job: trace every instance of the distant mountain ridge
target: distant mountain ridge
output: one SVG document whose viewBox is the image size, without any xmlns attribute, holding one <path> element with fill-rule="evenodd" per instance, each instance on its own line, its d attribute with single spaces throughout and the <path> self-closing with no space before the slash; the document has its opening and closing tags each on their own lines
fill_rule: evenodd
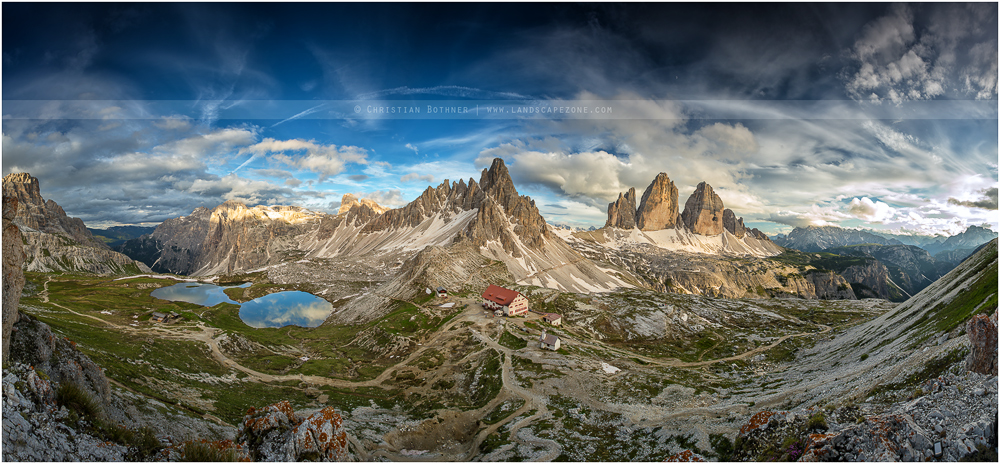
<svg viewBox="0 0 1000 464">
<path fill-rule="evenodd" d="M 813 252 L 822 251 L 830 248 L 864 244 L 891 245 L 904 245 L 899 240 L 883 237 L 870 232 L 859 230 L 845 229 L 835 226 L 808 226 L 806 227 L 797 227 L 783 237 L 775 237 L 772 241 L 781 246 L 805 252 Z"/>
<path fill-rule="evenodd" d="M 782 246 L 806 252 L 826 252 L 844 256 L 866 257 L 878 261 L 879 264 L 847 270 L 841 273 L 860 293 L 896 300 L 901 300 L 920 291 L 950 271 L 979 247 L 995 238 L 997 234 L 983 227 L 971 226 L 964 232 L 948 238 L 937 236 L 923 237 L 880 233 L 876 231 L 845 229 L 833 226 L 796 228 L 785 236 L 775 236 L 774 241 Z"/>
<path fill-rule="evenodd" d="M 104 229 L 100 229 L 87 227 L 87 230 L 91 232 L 95 239 L 103 241 L 108 246 L 113 248 L 124 241 L 140 237 L 151 233 L 155 230 L 155 226 L 134 226 L 128 225 L 126 226 L 114 226 Z"/>
</svg>

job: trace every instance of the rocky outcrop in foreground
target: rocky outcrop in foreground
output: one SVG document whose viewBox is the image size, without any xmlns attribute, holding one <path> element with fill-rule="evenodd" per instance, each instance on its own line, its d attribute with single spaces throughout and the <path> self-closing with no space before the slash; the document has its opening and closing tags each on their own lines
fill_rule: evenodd
<svg viewBox="0 0 1000 464">
<path fill-rule="evenodd" d="M 3 345 L 2 358 L 5 366 L 8 360 L 12 326 L 18 319 L 18 306 L 25 280 L 22 268 L 25 258 L 25 254 L 22 247 L 23 238 L 19 229 L 13 222 L 18 206 L 18 198 L 4 195 L 2 199 L 2 272 L 3 277 L 2 288 L 2 327 Z"/>
<path fill-rule="evenodd" d="M 966 329 L 970 342 L 971 348 L 967 359 L 966 366 L 969 370 L 977 373 L 996 376 L 998 372 L 998 353 L 997 348 L 998 338 L 997 333 L 996 312 L 993 319 L 981 314 L 973 316 L 967 323 Z"/>
<path fill-rule="evenodd" d="M 957 374 L 949 374 L 928 380 L 916 390 L 917 398 L 895 404 L 882 414 L 864 415 L 855 407 L 785 411 L 761 411 L 752 416 L 741 429 L 737 437 L 733 460 L 798 461 L 953 461 L 964 460 L 979 461 L 996 460 L 997 432 L 997 380 L 995 376 L 987 376 L 968 371 Z"/>
<path fill-rule="evenodd" d="M 320 461 L 327 462 L 349 460 L 347 436 L 341 416 L 331 407 L 327 407 L 305 418 L 297 417 L 289 402 L 283 401 L 260 409 L 251 408 L 244 418 L 237 436 L 237 444 L 245 449 L 254 461 Z"/>
</svg>

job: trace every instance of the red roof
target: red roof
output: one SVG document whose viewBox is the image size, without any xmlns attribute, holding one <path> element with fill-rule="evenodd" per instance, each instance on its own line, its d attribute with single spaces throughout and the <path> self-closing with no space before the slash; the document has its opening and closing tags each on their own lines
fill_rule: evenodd
<svg viewBox="0 0 1000 464">
<path fill-rule="evenodd" d="M 504 288 L 494 285 L 489 285 L 487 289 L 483 292 L 482 297 L 485 299 L 504 306 L 508 305 L 520 294 L 516 291 Z"/>
</svg>

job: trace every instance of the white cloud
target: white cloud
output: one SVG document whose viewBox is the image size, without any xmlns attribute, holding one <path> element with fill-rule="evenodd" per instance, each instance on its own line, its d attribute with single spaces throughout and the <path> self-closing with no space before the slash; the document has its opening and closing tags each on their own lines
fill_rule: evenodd
<svg viewBox="0 0 1000 464">
<path fill-rule="evenodd" d="M 403 182 L 409 182 L 417 180 L 426 182 L 430 183 L 434 182 L 434 176 L 430 175 L 422 175 L 415 173 L 410 173 L 401 177 L 400 180 Z"/>
<path fill-rule="evenodd" d="M 847 208 L 849 213 L 857 218 L 872 222 L 883 222 L 895 216 L 896 210 L 885 203 L 877 200 L 874 201 L 867 197 L 861 198 L 853 198 Z"/>
<path fill-rule="evenodd" d="M 232 174 L 216 179 L 195 179 L 187 190 L 193 193 L 223 198 L 225 200 L 235 200 L 250 204 L 257 204 L 261 203 L 276 204 L 282 202 L 292 195 L 291 191 L 283 187 L 280 187 L 265 181 L 247 179 Z"/>
<path fill-rule="evenodd" d="M 381 206 L 394 208 L 403 206 L 410 202 L 403 198 L 400 190 L 396 189 L 390 189 L 388 190 L 382 190 L 366 193 L 360 193 L 354 194 L 360 198 L 367 198 L 373 200 Z"/>
<path fill-rule="evenodd" d="M 408 144 L 405 144 L 405 148 L 407 148 L 413 151 L 414 151 L 415 154 L 419 154 L 419 151 L 417 147 L 410 143 L 406 143 Z"/>
<path fill-rule="evenodd" d="M 319 144 L 312 140 L 295 139 L 287 140 L 278 140 L 271 138 L 266 138 L 260 142 L 240 150 L 239 154 L 250 154 L 254 156 L 271 154 L 270 159 L 287 165 L 304 169 L 320 174 L 320 181 L 343 172 L 346 163 L 367 164 L 367 150 L 354 146 L 342 146 Z"/>
</svg>

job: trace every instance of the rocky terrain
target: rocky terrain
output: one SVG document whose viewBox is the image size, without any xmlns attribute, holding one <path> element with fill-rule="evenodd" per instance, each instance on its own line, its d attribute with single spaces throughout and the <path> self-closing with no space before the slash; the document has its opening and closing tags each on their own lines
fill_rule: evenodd
<svg viewBox="0 0 1000 464">
<path fill-rule="evenodd" d="M 26 173 L 12 173 L 3 178 L 3 197 L 17 199 L 9 204 L 14 205 L 11 222 L 18 227 L 24 244 L 26 270 L 45 272 L 69 272 L 78 271 L 100 274 L 115 274 L 145 272 L 150 270 L 143 264 L 136 262 L 123 254 L 110 250 L 102 241 L 95 239 L 79 218 L 68 217 L 61 207 L 52 200 L 45 201 L 41 195 L 38 180 Z"/>
</svg>

